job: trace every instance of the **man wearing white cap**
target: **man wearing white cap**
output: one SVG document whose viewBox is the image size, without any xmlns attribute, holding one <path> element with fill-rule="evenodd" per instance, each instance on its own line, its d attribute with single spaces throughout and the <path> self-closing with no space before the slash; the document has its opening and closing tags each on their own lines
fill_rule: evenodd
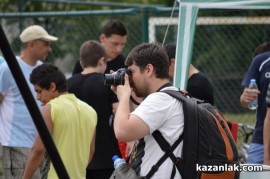
<svg viewBox="0 0 270 179">
<path fill-rule="evenodd" d="M 3 160 L 4 178 L 22 178 L 29 151 L 33 144 L 37 132 L 29 112 L 8 66 L 5 61 L 0 67 L 0 137 L 1 135 L 0 142 L 3 147 Z M 44 61 L 46 60 L 48 53 L 52 51 L 51 42 L 57 41 L 58 38 L 48 34 L 43 28 L 37 25 L 27 27 L 21 34 L 20 37 L 22 44 L 22 51 L 20 56 L 15 56 L 17 60 L 25 78 L 32 93 L 34 96 L 34 89 L 32 85 L 30 85 L 29 76 L 33 69 L 42 63 L 38 60 Z M 33 178 L 40 178 L 40 173 L 38 170 Z M 37 103 L 40 108 L 40 102 Z"/>
</svg>

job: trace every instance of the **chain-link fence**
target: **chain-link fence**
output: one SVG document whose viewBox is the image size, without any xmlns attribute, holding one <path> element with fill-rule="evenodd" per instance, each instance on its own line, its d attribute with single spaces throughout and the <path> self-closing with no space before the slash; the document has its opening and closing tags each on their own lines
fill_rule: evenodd
<svg viewBox="0 0 270 179">
<path fill-rule="evenodd" d="M 204 22 L 201 18 L 201 25 L 197 26 L 195 37 L 192 61 L 198 68 L 207 73 L 212 82 L 215 87 L 215 104 L 223 111 L 230 113 L 244 113 L 251 114 L 250 118 L 243 120 L 246 122 L 251 123 L 255 122 L 255 111 L 244 110 L 240 105 L 239 98 L 243 89 L 240 84 L 252 60 L 252 54 L 254 49 L 260 44 L 268 40 L 269 40 L 270 29 L 269 28 L 270 17 L 266 17 L 269 12 L 261 10 L 254 11 L 252 10 L 209 10 L 211 11 L 202 12 L 202 17 L 205 12 L 208 18 Z"/>
<path fill-rule="evenodd" d="M 204 10 L 199 12 L 195 34 L 192 61 L 193 65 L 203 72 L 207 74 L 214 87 L 215 93 L 215 105 L 232 120 L 236 120 L 247 123 L 255 123 L 255 112 L 244 109 L 240 106 L 239 98 L 242 91 L 241 82 L 252 59 L 252 53 L 256 46 L 269 39 L 270 30 L 269 26 L 270 20 L 270 16 L 268 10 L 222 10 Z M 53 62 L 62 69 L 65 73 L 70 73 L 75 62 L 78 58 L 80 45 L 85 41 L 91 39 L 99 40 L 101 29 L 105 22 L 111 19 L 117 18 L 123 21 L 127 27 L 128 31 L 128 41 L 122 54 L 127 55 L 133 47 L 143 42 L 154 39 L 157 42 L 162 43 L 164 39 L 167 28 L 167 24 L 170 24 L 166 38 L 164 43 L 176 41 L 178 24 L 178 10 L 173 15 L 171 20 L 171 8 L 163 8 L 132 8 L 130 9 L 108 11 L 82 11 L 63 13 L 59 12 L 41 13 L 14 14 L 10 13 L 0 14 L 1 22 L 13 49 L 17 55 L 20 50 L 20 44 L 18 36 L 23 28 L 31 24 L 38 24 L 43 26 L 52 34 L 59 37 L 59 41 L 53 45 L 53 53 L 48 57 L 48 61 Z"/>
</svg>

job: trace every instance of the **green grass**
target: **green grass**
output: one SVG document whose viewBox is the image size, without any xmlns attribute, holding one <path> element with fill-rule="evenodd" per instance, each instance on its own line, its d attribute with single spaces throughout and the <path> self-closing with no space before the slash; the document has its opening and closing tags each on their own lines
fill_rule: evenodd
<svg viewBox="0 0 270 179">
<path fill-rule="evenodd" d="M 256 116 L 255 112 L 253 113 L 249 113 L 239 114 L 225 113 L 223 114 L 225 118 L 229 121 L 233 121 L 243 123 L 243 124 L 247 124 L 254 125 L 256 120 Z"/>
</svg>

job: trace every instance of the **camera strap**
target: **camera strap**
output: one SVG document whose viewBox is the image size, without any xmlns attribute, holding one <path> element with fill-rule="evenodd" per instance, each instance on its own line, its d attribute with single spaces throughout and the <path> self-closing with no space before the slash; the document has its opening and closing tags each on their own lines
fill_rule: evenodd
<svg viewBox="0 0 270 179">
<path fill-rule="evenodd" d="M 131 95 L 130 98 L 131 102 L 135 104 L 136 105 L 140 105 L 140 103 L 135 100 Z"/>
</svg>

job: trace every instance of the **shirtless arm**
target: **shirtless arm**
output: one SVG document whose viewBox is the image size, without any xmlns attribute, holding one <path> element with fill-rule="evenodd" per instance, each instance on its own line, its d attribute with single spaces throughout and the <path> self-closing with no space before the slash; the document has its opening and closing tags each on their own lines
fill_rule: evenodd
<svg viewBox="0 0 270 179">
<path fill-rule="evenodd" d="M 37 169 L 44 158 L 44 155 L 46 151 L 46 149 L 39 135 L 37 135 L 37 136 L 34 143 L 29 155 L 27 163 L 25 169 L 23 179 L 30 179 L 33 175 Z M 50 105 L 46 105 L 42 110 L 42 115 L 45 122 L 50 132 L 51 134 L 53 130 L 53 125 L 51 117 L 51 107 Z"/>
</svg>

